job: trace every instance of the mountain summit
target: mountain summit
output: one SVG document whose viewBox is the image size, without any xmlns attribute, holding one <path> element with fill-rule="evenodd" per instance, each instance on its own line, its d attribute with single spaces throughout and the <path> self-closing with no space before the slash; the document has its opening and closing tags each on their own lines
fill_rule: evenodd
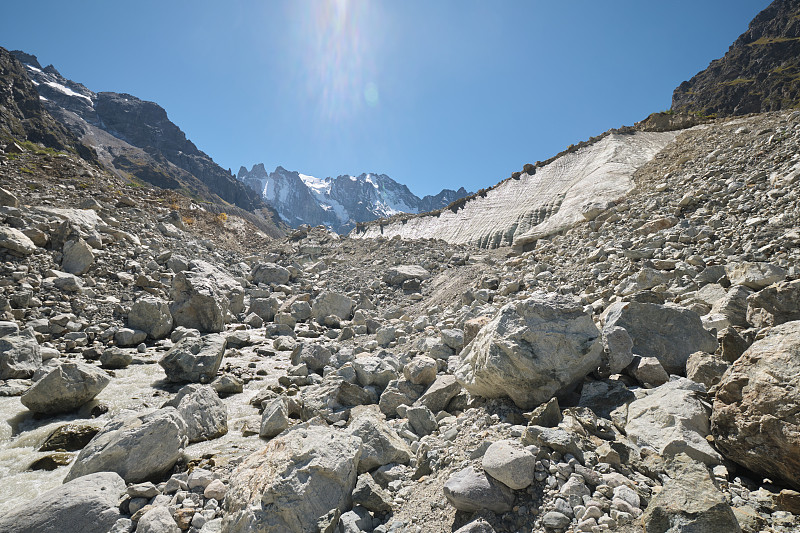
<svg viewBox="0 0 800 533">
<path fill-rule="evenodd" d="M 676 88 L 673 95 L 672 110 L 677 112 L 686 111 L 718 116 L 739 115 L 800 107 L 800 0 L 777 0 L 756 16 L 751 22 L 747 31 L 735 41 L 723 58 L 712 61 L 708 68 Z"/>
<path fill-rule="evenodd" d="M 249 171 L 242 166 L 237 175 L 238 179 L 260 194 L 266 203 L 274 208 L 285 222 L 294 227 L 304 224 L 315 226 L 323 224 L 340 233 L 348 233 L 358 222 L 365 222 L 402 213 L 422 213 L 439 209 L 469 194 L 463 187 L 457 191 L 445 189 L 436 195 L 420 198 L 412 193 L 407 186 L 399 183 L 384 174 L 364 173 L 357 176 L 344 175 L 322 179 L 287 170 L 279 165 L 273 173 L 268 173 L 263 164 L 256 164 Z"/>
</svg>

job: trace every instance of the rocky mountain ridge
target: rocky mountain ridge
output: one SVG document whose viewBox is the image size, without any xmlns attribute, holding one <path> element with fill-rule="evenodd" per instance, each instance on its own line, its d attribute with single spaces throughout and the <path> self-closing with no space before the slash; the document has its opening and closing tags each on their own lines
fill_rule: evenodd
<svg viewBox="0 0 800 533">
<path fill-rule="evenodd" d="M 672 110 L 678 112 L 694 112 L 703 115 L 727 116 L 797 108 L 800 103 L 800 0 L 776 0 L 754 18 L 745 32 L 733 43 L 723 58 L 712 61 L 708 68 L 676 88 L 673 95 Z"/>
<path fill-rule="evenodd" d="M 43 106 L 66 127 L 85 143 L 95 148 L 102 164 L 124 178 L 138 180 L 164 188 L 182 190 L 184 194 L 218 203 L 232 204 L 246 211 L 264 210 L 260 217 L 252 219 L 268 232 L 276 236 L 282 232 L 271 220 L 273 215 L 261 199 L 195 146 L 175 124 L 170 121 L 164 109 L 152 102 L 143 101 L 130 94 L 107 92 L 95 93 L 81 84 L 65 78 L 51 65 L 42 68 L 35 56 L 19 51 L 11 51 L 13 55 L 22 62 L 30 79 L 38 92 Z"/>
<path fill-rule="evenodd" d="M 279 165 L 274 172 L 268 173 L 263 164 L 255 164 L 249 172 L 245 167 L 240 167 L 237 178 L 262 196 L 266 203 L 272 206 L 286 223 L 293 227 L 307 224 L 312 226 L 323 225 L 333 229 L 339 233 L 345 233 L 354 228 L 356 224 L 390 216 L 399 213 L 424 213 L 444 207 L 470 194 L 462 187 L 457 191 L 445 189 L 436 195 L 430 195 L 420 198 L 413 194 L 407 187 L 382 174 L 362 174 L 358 176 L 343 175 L 338 177 L 321 179 L 287 170 Z"/>
</svg>

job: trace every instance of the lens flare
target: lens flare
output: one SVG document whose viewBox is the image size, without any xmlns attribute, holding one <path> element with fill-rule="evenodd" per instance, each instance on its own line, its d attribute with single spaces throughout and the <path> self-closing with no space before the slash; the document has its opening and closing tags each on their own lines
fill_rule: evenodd
<svg viewBox="0 0 800 533">
<path fill-rule="evenodd" d="M 301 39 L 305 48 L 303 71 L 303 84 L 312 103 L 316 108 L 321 118 L 330 121 L 338 121 L 350 117 L 365 105 L 372 107 L 377 106 L 379 101 L 377 85 L 370 80 L 374 80 L 374 43 L 369 38 L 367 31 L 375 31 L 374 8 L 365 0 L 321 0 L 313 2 L 296 2 L 304 11 L 301 17 L 302 22 Z"/>
</svg>

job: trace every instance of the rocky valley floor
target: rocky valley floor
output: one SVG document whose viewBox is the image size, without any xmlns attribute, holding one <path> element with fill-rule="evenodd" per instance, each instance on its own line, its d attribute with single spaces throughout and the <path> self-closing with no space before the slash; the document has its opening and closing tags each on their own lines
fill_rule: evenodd
<svg viewBox="0 0 800 533">
<path fill-rule="evenodd" d="M 271 240 L 242 219 L 162 190 L 130 186 L 67 154 L 9 143 L 0 162 L 0 530 L 14 532 L 46 530 L 136 532 L 296 531 L 357 532 L 636 532 L 699 531 L 792 532 L 800 523 L 800 113 L 770 113 L 711 123 L 682 132 L 635 175 L 636 190 L 562 234 L 538 241 L 530 251 L 477 248 L 430 240 L 348 239 L 318 228 L 297 230 L 283 240 Z"/>
</svg>

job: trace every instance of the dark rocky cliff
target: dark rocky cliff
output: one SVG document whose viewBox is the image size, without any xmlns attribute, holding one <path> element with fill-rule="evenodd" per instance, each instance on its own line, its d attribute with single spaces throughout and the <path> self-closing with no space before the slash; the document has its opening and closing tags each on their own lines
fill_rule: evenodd
<svg viewBox="0 0 800 533">
<path fill-rule="evenodd" d="M 747 31 L 737 39 L 723 58 L 712 61 L 708 68 L 676 88 L 673 95 L 672 110 L 678 112 L 685 111 L 717 116 L 738 115 L 800 107 L 800 0 L 776 0 L 753 19 Z"/>
<path fill-rule="evenodd" d="M 47 147 L 62 151 L 70 151 L 75 152 L 85 159 L 96 162 L 97 158 L 93 150 L 79 142 L 75 136 L 49 114 L 42 104 L 36 89 L 27 75 L 26 70 L 6 49 L 0 47 L 0 118 L 0 136 L 42 144 Z"/>
</svg>

